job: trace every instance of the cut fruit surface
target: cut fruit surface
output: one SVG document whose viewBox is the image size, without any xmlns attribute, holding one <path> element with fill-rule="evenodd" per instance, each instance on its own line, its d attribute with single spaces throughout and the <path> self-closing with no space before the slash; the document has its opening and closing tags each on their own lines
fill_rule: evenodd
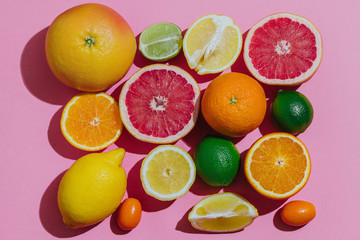
<svg viewBox="0 0 360 240">
<path fill-rule="evenodd" d="M 176 56 L 180 51 L 182 47 L 182 33 L 180 28 L 174 24 L 166 22 L 159 22 L 151 25 L 144 30 L 141 34 L 139 40 L 139 49 L 144 56 L 149 59 L 155 61 L 164 61 L 172 58 Z"/>
<path fill-rule="evenodd" d="M 143 161 L 140 172 L 141 179 L 144 189 L 150 196 L 163 201 L 169 201 L 180 197 L 187 193 L 195 179 L 196 173 L 195 165 L 190 155 L 183 149 L 174 145 L 161 145 L 152 150 Z"/>
<path fill-rule="evenodd" d="M 246 177 L 251 185 L 261 194 L 267 197 L 275 199 L 285 199 L 294 195 L 304 187 L 309 177 L 311 168 L 310 156 L 304 144 L 297 138 L 290 134 L 280 132 L 265 135 L 255 142 L 248 152 L 245 159 L 244 169 Z"/>
<path fill-rule="evenodd" d="M 229 68 L 235 62 L 239 55 L 242 47 L 242 35 L 240 29 L 229 16 L 210 14 L 201 17 L 192 24 L 186 32 L 183 41 L 183 50 L 189 66 L 191 69 L 195 69 L 200 74 L 219 73 Z"/>
<path fill-rule="evenodd" d="M 323 49 L 321 35 L 314 25 L 306 18 L 289 13 L 278 13 L 269 16 L 261 20 L 250 29 L 244 43 L 244 60 L 249 70 L 255 78 L 266 84 L 275 85 L 297 85 L 309 80 L 312 75 L 316 72 L 321 62 Z"/>
<path fill-rule="evenodd" d="M 189 133 L 194 126 L 198 116 L 199 108 L 200 90 L 195 80 L 185 71 L 178 67 L 164 64 L 153 64 L 145 67 L 137 71 L 124 85 L 120 95 L 120 109 L 122 121 L 127 129 L 133 136 L 142 141 L 161 144 L 175 142 Z"/>
<path fill-rule="evenodd" d="M 86 94 L 80 94 L 74 97 L 68 102 L 64 108 L 61 119 L 61 131 L 69 143 L 75 147 L 84 150 L 91 151 L 95 151 L 103 149 L 115 142 L 120 136 L 123 126 L 120 118 L 120 114 L 118 106 L 115 100 L 110 96 L 104 93 L 90 93 Z"/>
<path fill-rule="evenodd" d="M 188 219 L 193 227 L 201 231 L 214 232 L 234 232 L 243 229 L 251 224 L 258 215 L 257 209 L 252 204 L 242 197 L 233 193 L 219 193 L 206 197 L 197 203 L 189 214 Z"/>
</svg>

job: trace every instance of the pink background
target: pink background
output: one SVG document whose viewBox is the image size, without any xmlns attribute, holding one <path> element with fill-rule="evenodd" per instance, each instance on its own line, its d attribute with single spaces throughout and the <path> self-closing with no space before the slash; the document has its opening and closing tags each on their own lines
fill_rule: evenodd
<svg viewBox="0 0 360 240">
<path fill-rule="evenodd" d="M 105 151 L 124 146 L 127 152 L 123 165 L 128 175 L 129 183 L 126 195 L 140 199 L 144 209 L 142 219 L 138 227 L 130 232 L 120 231 L 113 216 L 92 227 L 77 230 L 65 229 L 56 202 L 57 187 L 64 172 L 78 158 L 86 153 L 70 146 L 60 132 L 59 123 L 63 106 L 78 92 L 61 84 L 50 72 L 44 54 L 44 40 L 48 26 L 57 15 L 69 8 L 85 1 L 22 1 L 18 0 L 8 1 L 2 0 L 0 4 L 1 60 L 0 69 L 2 86 L 0 106 L 1 110 L 0 127 L 1 166 L 0 183 L 0 239 L 54 239 L 58 238 L 93 239 L 287 239 L 360 239 L 358 221 L 360 212 L 359 203 L 359 160 L 355 158 L 360 155 L 358 124 L 360 120 L 358 91 L 359 85 L 359 13 L 360 5 L 358 0 L 329 1 L 311 0 L 292 1 L 284 0 L 260 1 L 254 0 L 202 1 L 198 0 L 164 1 L 129 0 L 99 1 L 118 11 L 128 22 L 137 37 L 148 25 L 161 21 L 174 22 L 184 31 L 200 16 L 211 13 L 225 14 L 233 18 L 245 34 L 252 25 L 264 17 L 273 13 L 284 11 L 302 15 L 313 21 L 322 34 L 324 49 L 323 61 L 315 76 L 297 89 L 308 97 L 313 105 L 315 113 L 313 122 L 306 132 L 298 136 L 308 147 L 312 160 L 312 172 L 306 187 L 290 200 L 300 199 L 310 201 L 316 206 L 317 216 L 312 222 L 301 228 L 294 228 L 284 225 L 279 218 L 279 210 L 285 201 L 268 200 L 254 192 L 246 181 L 241 171 L 232 185 L 223 189 L 207 187 L 199 178 L 186 195 L 172 202 L 160 202 L 146 195 L 139 180 L 139 171 L 142 159 L 155 145 L 140 142 L 124 131 L 119 140 Z M 209 234 L 196 231 L 187 223 L 187 215 L 192 206 L 205 196 L 222 191 L 231 191 L 241 194 L 258 208 L 260 215 L 251 226 L 240 232 L 228 234 Z M 265 134 L 276 131 L 268 114 L 262 125 L 244 138 L 234 140 L 243 158 L 246 151 L 256 139 Z M 211 132 L 201 117 L 198 126 L 186 137 L 175 144 L 193 153 L 195 146 L 206 133 Z M 117 99 L 123 82 L 140 67 L 150 64 L 138 53 L 134 63 L 127 76 L 106 92 Z M 188 68 L 183 55 L 180 55 L 169 63 L 182 67 L 193 75 L 203 90 L 214 76 L 198 76 Z M 247 72 L 241 57 L 229 71 Z M 278 88 L 264 86 L 268 98 L 272 98 Z"/>
</svg>

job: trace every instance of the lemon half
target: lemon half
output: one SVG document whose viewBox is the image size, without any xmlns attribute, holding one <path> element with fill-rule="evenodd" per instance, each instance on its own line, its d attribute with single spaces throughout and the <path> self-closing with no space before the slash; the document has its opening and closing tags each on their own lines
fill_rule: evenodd
<svg viewBox="0 0 360 240">
<path fill-rule="evenodd" d="M 164 201 L 168 201 L 176 199 L 186 194 L 194 182 L 196 174 L 195 165 L 190 155 L 183 149 L 174 145 L 161 145 L 152 150 L 142 162 L 141 171 L 141 178 L 142 184 L 146 193 L 155 198 Z"/>
</svg>

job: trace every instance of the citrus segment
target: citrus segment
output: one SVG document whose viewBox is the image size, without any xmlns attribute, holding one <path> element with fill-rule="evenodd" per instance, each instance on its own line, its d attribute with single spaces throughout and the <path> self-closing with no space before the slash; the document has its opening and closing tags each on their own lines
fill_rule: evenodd
<svg viewBox="0 0 360 240">
<path fill-rule="evenodd" d="M 285 199 L 295 194 L 303 188 L 309 177 L 311 168 L 310 157 L 305 145 L 298 139 L 292 135 L 287 133 L 273 133 L 264 136 L 255 142 L 246 155 L 244 170 L 249 183 L 261 194 L 268 197 L 276 199 Z"/>
<path fill-rule="evenodd" d="M 89 93 L 85 94 L 79 94 L 71 99 L 64 108 L 61 119 L 61 130 L 64 136 L 71 145 L 80 149 L 90 151 L 97 151 L 106 148 L 118 139 L 121 133 L 123 126 L 121 122 L 118 106 L 114 99 L 110 96 L 104 93 Z"/>
<path fill-rule="evenodd" d="M 251 224 L 258 215 L 257 209 L 243 197 L 233 193 L 219 193 L 207 197 L 203 199 L 195 205 L 189 214 L 188 219 L 193 227 L 201 231 L 214 232 L 232 232 L 241 230 Z"/>
<path fill-rule="evenodd" d="M 139 49 L 144 56 L 149 59 L 155 61 L 164 61 L 172 58 L 176 56 L 180 51 L 182 47 L 182 33 L 180 28 L 174 24 L 166 22 L 159 22 L 151 25 L 144 30 L 141 34 L 139 40 Z"/>
<path fill-rule="evenodd" d="M 155 64 L 143 68 L 136 72 L 124 85 L 120 95 L 120 105 L 121 117 L 125 126 L 130 133 L 138 139 L 143 141 L 155 143 L 170 143 L 178 140 L 187 134 L 194 126 L 198 116 L 200 90 L 194 79 L 186 72 L 178 67 L 162 64 Z"/>
<path fill-rule="evenodd" d="M 189 190 L 195 179 L 196 172 L 195 165 L 190 155 L 184 150 L 179 147 L 172 145 L 162 145 L 152 150 L 142 162 L 141 171 L 141 178 L 142 184 L 146 192 L 151 196 L 160 200 L 166 201 L 173 200 L 185 194 Z"/>
<path fill-rule="evenodd" d="M 315 73 L 319 66 L 322 58 L 322 41 L 320 33 L 310 21 L 300 16 L 288 13 L 278 13 L 269 16 L 261 20 L 250 29 L 245 40 L 244 47 L 244 60 L 250 72 L 260 81 L 267 84 L 278 85 L 297 85 L 306 81 Z"/>
<path fill-rule="evenodd" d="M 224 15 L 217 15 L 213 14 L 203 16 L 194 22 L 189 28 L 185 34 L 183 44 L 184 54 L 191 69 L 195 69 L 200 75 L 205 74 L 221 72 L 229 68 L 236 60 L 240 53 L 242 46 L 242 36 L 239 27 L 235 24 L 231 18 Z"/>
</svg>

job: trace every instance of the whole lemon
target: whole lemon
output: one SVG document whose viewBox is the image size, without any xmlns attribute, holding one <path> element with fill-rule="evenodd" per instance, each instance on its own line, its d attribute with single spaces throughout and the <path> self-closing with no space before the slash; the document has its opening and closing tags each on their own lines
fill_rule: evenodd
<svg viewBox="0 0 360 240">
<path fill-rule="evenodd" d="M 124 18 L 116 11 L 104 5 L 91 3 L 92 4 L 83 4 L 69 9 L 56 17 L 49 27 L 47 32 L 45 45 L 47 61 L 53 73 L 60 81 L 69 86 L 79 90 L 92 92 L 105 90 L 115 84 L 127 73 L 133 62 L 135 55 L 137 46 L 135 37 L 132 30 Z"/>
<path fill-rule="evenodd" d="M 64 223 L 71 228 L 78 228 L 88 226 L 99 222 L 112 214 L 120 204 L 123 198 L 127 185 L 126 174 L 121 165 L 126 150 L 119 148 L 106 153 L 94 153 L 86 155 L 78 159 L 65 173 L 60 183 L 58 191 L 58 205 L 63 218 Z"/>
</svg>

